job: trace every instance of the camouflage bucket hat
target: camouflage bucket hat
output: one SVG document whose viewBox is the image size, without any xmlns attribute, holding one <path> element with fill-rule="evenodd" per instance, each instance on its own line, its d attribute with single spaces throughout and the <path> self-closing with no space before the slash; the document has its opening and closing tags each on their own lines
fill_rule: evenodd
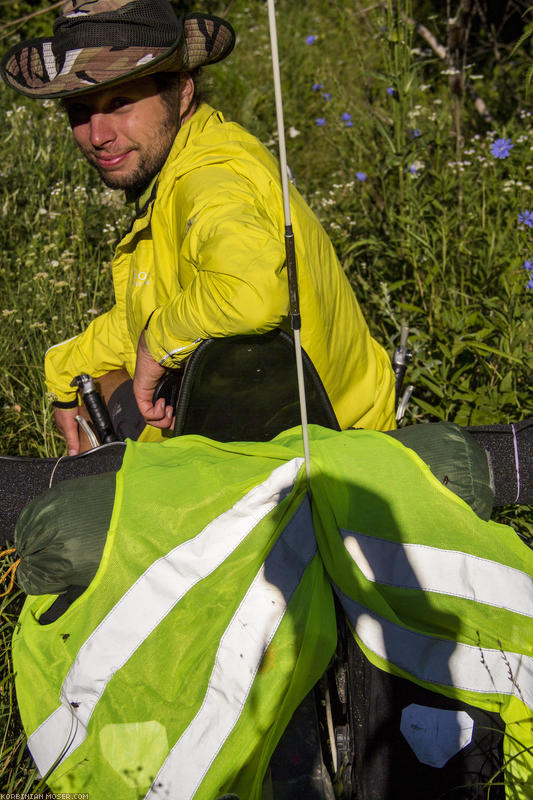
<svg viewBox="0 0 533 800">
<path fill-rule="evenodd" d="M 218 17 L 195 13 L 177 16 L 168 0 L 66 0 L 53 27 L 53 36 L 26 41 L 12 47 L 4 56 L 0 64 L 1 75 L 5 82 L 20 93 L 37 98 L 57 98 L 75 95 L 135 77 L 158 72 L 187 71 L 222 60 L 232 51 L 235 41 L 234 31 L 226 21 Z"/>
</svg>

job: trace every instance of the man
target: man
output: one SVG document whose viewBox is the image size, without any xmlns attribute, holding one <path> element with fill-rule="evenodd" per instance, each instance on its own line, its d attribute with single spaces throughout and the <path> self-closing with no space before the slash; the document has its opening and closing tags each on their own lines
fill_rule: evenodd
<svg viewBox="0 0 533 800">
<path fill-rule="evenodd" d="M 16 45 L 2 59 L 2 74 L 7 83 L 21 93 L 38 98 L 62 98 L 78 146 L 108 186 L 125 190 L 128 198 L 136 202 L 137 216 L 130 231 L 118 245 L 113 263 L 116 304 L 79 335 L 48 350 L 45 362 L 47 386 L 55 398 L 55 421 L 65 437 L 70 456 L 79 451 L 76 390 L 70 385 L 74 376 L 87 372 L 95 378 L 122 368 L 133 378 L 133 392 L 145 426 L 138 438 L 159 441 L 162 430 L 171 426 L 173 410 L 162 398 L 153 406 L 153 390 L 168 368 L 179 368 L 199 343 L 204 339 L 287 328 L 288 300 L 279 165 L 257 139 L 196 98 L 195 70 L 225 58 L 234 46 L 234 34 L 227 21 L 202 14 L 176 16 L 167 0 L 91 0 L 67 0 L 54 26 L 54 36 Z M 372 339 L 352 291 L 323 229 L 298 193 L 291 189 L 302 320 L 302 343 L 323 382 L 341 427 L 357 426 L 384 429 L 393 428 L 394 379 L 386 352 Z"/>
</svg>

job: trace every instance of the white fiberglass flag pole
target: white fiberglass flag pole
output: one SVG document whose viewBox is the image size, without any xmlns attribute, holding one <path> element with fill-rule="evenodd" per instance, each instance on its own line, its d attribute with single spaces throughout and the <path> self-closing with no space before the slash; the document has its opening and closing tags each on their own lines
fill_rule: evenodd
<svg viewBox="0 0 533 800">
<path fill-rule="evenodd" d="M 286 256 L 286 262 L 288 277 L 291 325 L 294 336 L 295 349 L 304 454 L 308 486 L 310 479 L 310 460 L 306 402 L 300 330 L 301 326 L 294 240 L 291 218 L 284 124 L 278 48 L 274 0 L 267 0 L 268 8 L 275 96 L 279 146 L 280 165 L 284 212 Z"/>
</svg>

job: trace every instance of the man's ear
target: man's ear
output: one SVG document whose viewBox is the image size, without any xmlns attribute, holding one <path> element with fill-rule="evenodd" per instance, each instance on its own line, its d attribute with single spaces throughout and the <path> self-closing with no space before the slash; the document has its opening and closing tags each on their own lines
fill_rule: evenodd
<svg viewBox="0 0 533 800">
<path fill-rule="evenodd" d="M 180 121 L 182 125 L 196 109 L 193 102 L 195 88 L 193 79 L 190 75 L 186 73 L 180 76 Z"/>
</svg>

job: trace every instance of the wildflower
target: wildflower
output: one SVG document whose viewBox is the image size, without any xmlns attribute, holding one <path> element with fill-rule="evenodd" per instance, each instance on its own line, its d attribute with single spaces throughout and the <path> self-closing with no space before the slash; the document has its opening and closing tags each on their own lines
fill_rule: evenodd
<svg viewBox="0 0 533 800">
<path fill-rule="evenodd" d="M 324 88 L 323 84 L 317 83 L 315 83 L 312 88 L 313 91 L 318 91 Z"/>
<path fill-rule="evenodd" d="M 326 124 L 326 119 L 324 118 L 317 118 L 316 121 L 316 125 L 320 127 L 325 126 Z M 533 223 L 533 222 L 531 223 L 532 225 Z"/>
<path fill-rule="evenodd" d="M 533 259 L 527 259 L 522 266 L 524 267 L 522 268 L 529 270 L 532 274 L 533 272 Z"/>
<path fill-rule="evenodd" d="M 316 35 L 311 35 L 306 38 L 305 42 L 307 45 L 311 45 L 315 43 L 317 38 Z"/>
<path fill-rule="evenodd" d="M 355 175 L 356 179 L 360 182 L 362 182 L 366 181 L 367 177 L 367 176 L 364 172 L 360 171 L 357 171 Z"/>
<path fill-rule="evenodd" d="M 342 115 L 341 119 L 345 122 L 347 122 L 351 121 L 351 114 L 347 112 L 344 112 Z"/>
<path fill-rule="evenodd" d="M 419 129 L 415 128 L 410 128 L 409 131 L 410 135 L 412 139 L 419 138 L 421 135 L 421 133 Z"/>
<path fill-rule="evenodd" d="M 492 154 L 495 158 L 504 159 L 510 155 L 510 151 L 514 145 L 512 144 L 510 139 L 498 138 L 491 145 L 490 149 Z"/>
<path fill-rule="evenodd" d="M 424 163 L 418 160 L 417 160 L 407 166 L 406 169 L 412 176 L 416 176 L 420 170 L 424 169 Z"/>
<path fill-rule="evenodd" d="M 533 289 L 533 274 L 529 274 L 531 275 L 530 279 L 526 285 L 527 288 L 532 289 Z"/>
<path fill-rule="evenodd" d="M 322 96 L 325 101 L 328 101 L 332 99 L 332 94 L 330 93 L 324 93 Z"/>
<path fill-rule="evenodd" d="M 388 86 L 386 91 L 389 96 L 393 96 L 396 94 L 395 90 L 392 86 Z"/>
<path fill-rule="evenodd" d="M 292 125 L 289 129 L 289 134 L 290 138 L 294 138 L 300 135 L 300 131 L 293 126 Z"/>
<path fill-rule="evenodd" d="M 519 221 L 529 227 L 533 227 L 533 211 L 528 210 L 519 213 L 518 216 Z"/>
</svg>

